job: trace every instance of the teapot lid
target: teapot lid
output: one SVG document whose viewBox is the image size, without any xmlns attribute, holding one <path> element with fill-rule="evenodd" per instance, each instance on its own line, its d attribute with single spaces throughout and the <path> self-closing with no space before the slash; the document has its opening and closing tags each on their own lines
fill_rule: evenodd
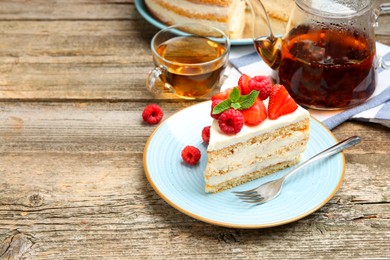
<svg viewBox="0 0 390 260">
<path fill-rule="evenodd" d="M 372 5 L 372 1 L 368 0 L 357 1 L 355 0 L 296 0 L 296 3 L 300 8 L 309 13 L 311 13 L 317 16 L 326 17 L 339 18 L 343 18 L 357 16 L 366 12 L 366 11 L 371 9 Z"/>
</svg>

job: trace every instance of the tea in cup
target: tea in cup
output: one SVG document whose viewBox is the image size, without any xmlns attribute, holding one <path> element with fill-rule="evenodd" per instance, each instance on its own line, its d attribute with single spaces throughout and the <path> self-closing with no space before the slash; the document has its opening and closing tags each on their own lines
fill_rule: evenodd
<svg viewBox="0 0 390 260">
<path fill-rule="evenodd" d="M 178 24 L 162 30 L 155 35 L 151 42 L 151 46 L 155 68 L 149 73 L 146 84 L 149 91 L 156 96 L 168 91 L 180 97 L 187 99 L 196 99 L 207 95 L 218 86 L 228 62 L 228 58 L 230 50 L 230 42 L 227 36 L 220 30 L 212 27 L 196 24 Z M 165 89 L 159 88 L 156 80 L 162 81 Z"/>
<path fill-rule="evenodd" d="M 274 70 L 274 77 L 277 82 L 284 85 L 294 99 L 300 104 L 307 107 L 326 110 L 352 107 L 364 102 L 374 93 L 377 83 L 377 72 L 378 62 L 376 58 L 376 50 L 374 28 L 376 26 L 377 16 L 370 0 L 357 1 L 349 0 L 316 1 L 308 0 L 295 0 L 295 6 L 292 12 L 287 26 L 286 33 L 282 38 L 275 37 L 270 28 L 270 35 L 266 36 L 254 35 L 254 44 L 256 49 L 265 62 Z"/>
</svg>

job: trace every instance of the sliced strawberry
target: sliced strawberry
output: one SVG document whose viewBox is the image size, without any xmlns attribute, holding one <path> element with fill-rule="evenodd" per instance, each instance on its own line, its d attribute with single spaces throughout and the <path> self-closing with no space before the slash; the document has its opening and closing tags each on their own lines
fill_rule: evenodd
<svg viewBox="0 0 390 260">
<path fill-rule="evenodd" d="M 238 87 L 240 91 L 241 95 L 246 95 L 250 93 L 251 91 L 251 89 L 249 87 L 249 82 L 252 78 L 249 76 L 245 74 L 242 74 L 238 81 Z"/>
<path fill-rule="evenodd" d="M 212 102 L 213 101 L 219 99 L 219 100 L 223 100 L 227 99 L 230 95 L 230 94 L 233 90 L 233 88 L 229 88 L 221 92 L 217 93 L 211 97 Z"/>
<path fill-rule="evenodd" d="M 241 111 L 243 115 L 245 125 L 251 126 L 255 126 L 260 124 L 262 122 L 267 118 L 267 112 L 265 107 L 262 101 L 258 97 L 255 102 L 249 109 L 243 110 Z"/>
<path fill-rule="evenodd" d="M 269 100 L 268 109 L 268 117 L 273 120 L 278 118 L 281 116 L 292 113 L 293 112 L 299 107 L 283 85 L 275 84 L 271 89 Z"/>
</svg>

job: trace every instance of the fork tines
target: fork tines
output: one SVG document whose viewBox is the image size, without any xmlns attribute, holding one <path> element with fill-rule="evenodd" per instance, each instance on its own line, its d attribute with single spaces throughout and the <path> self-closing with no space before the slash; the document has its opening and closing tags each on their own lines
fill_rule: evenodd
<svg viewBox="0 0 390 260">
<path fill-rule="evenodd" d="M 259 194 L 254 191 L 252 192 L 243 192 L 241 193 L 235 192 L 237 197 L 241 199 L 243 202 L 252 203 L 258 203 L 262 202 L 264 198 Z"/>
<path fill-rule="evenodd" d="M 254 194 L 258 193 L 254 190 L 256 189 L 250 189 L 252 190 L 240 191 L 232 191 L 232 193 L 234 193 L 238 195 L 241 194 Z"/>
</svg>

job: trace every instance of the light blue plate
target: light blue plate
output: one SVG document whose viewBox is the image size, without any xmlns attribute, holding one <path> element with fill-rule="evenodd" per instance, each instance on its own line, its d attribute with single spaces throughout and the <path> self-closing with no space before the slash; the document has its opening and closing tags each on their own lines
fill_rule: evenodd
<svg viewBox="0 0 390 260">
<path fill-rule="evenodd" d="M 253 188 L 267 181 L 285 174 L 292 169 L 286 169 L 223 192 L 212 194 L 205 193 L 204 186 L 203 172 L 207 163 L 206 145 L 202 142 L 201 133 L 204 126 L 210 125 L 212 119 L 209 115 L 211 103 L 207 101 L 191 106 L 176 113 L 161 123 L 149 138 L 144 149 L 144 167 L 148 180 L 157 193 L 169 204 L 180 211 L 198 220 L 217 225 L 236 228 L 262 228 L 280 225 L 292 222 L 302 218 L 317 210 L 330 200 L 340 187 L 344 176 L 345 160 L 342 153 L 316 163 L 303 169 L 297 174 L 289 178 L 280 195 L 274 200 L 264 204 L 255 206 L 242 203 L 232 194 L 231 190 L 244 190 Z M 307 148 L 302 159 L 307 159 L 324 149 L 336 143 L 336 139 L 328 129 L 316 120 L 312 118 L 310 122 L 311 126 L 311 132 Z M 187 145 L 192 145 L 198 147 L 202 154 L 201 160 L 197 165 L 192 167 L 182 162 L 181 151 Z"/>
<path fill-rule="evenodd" d="M 154 17 L 150 14 L 145 4 L 144 0 L 135 0 L 135 5 L 137 10 L 143 18 L 156 27 L 160 29 L 163 29 L 167 27 L 167 25 L 159 21 Z M 230 40 L 231 45 L 249 45 L 253 44 L 253 39 L 249 38 L 245 39 L 238 39 Z"/>
</svg>

